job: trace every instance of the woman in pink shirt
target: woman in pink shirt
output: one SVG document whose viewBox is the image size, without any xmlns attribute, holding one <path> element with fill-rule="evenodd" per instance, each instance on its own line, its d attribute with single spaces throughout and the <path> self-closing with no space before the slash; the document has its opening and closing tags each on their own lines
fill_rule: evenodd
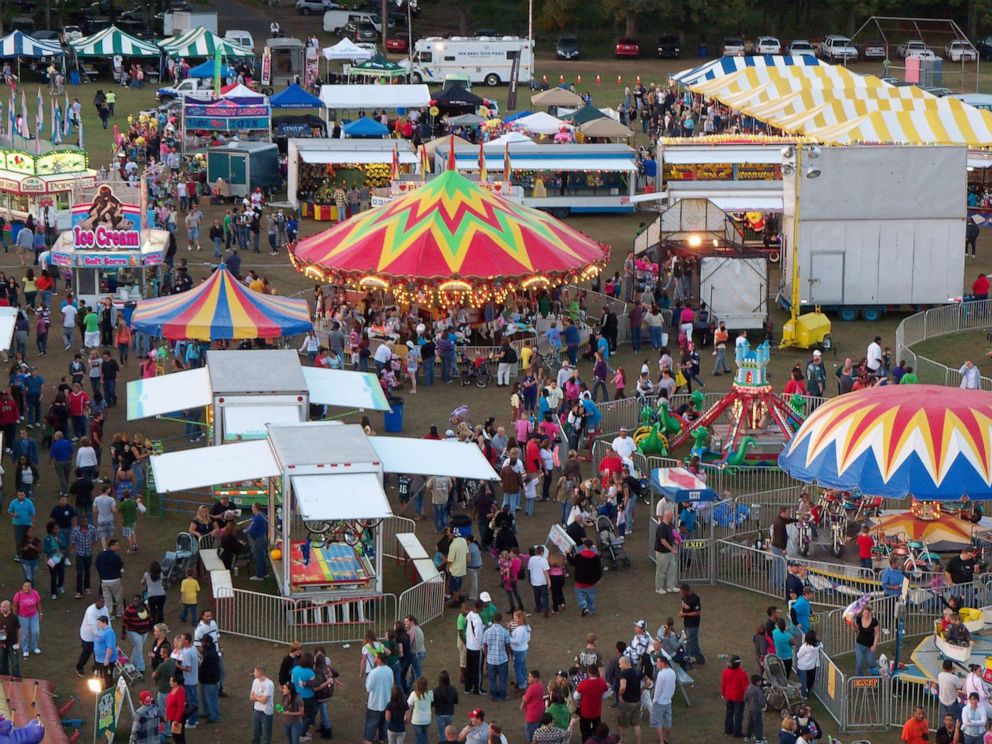
<svg viewBox="0 0 992 744">
<path fill-rule="evenodd" d="M 516 420 L 513 424 L 516 434 L 516 438 L 518 442 L 526 442 L 533 428 L 531 421 L 528 418 L 524 417 Z"/>
<path fill-rule="evenodd" d="M 19 620 L 21 628 L 21 639 L 20 644 L 23 651 L 23 656 L 27 657 L 30 650 L 37 654 L 42 653 L 39 646 L 41 607 L 42 598 L 30 581 L 24 581 L 21 590 L 14 595 L 12 603 Z"/>
</svg>

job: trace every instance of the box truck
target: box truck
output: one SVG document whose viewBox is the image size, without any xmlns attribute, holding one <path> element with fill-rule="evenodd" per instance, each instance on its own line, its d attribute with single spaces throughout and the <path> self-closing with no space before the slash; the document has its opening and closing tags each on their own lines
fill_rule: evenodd
<svg viewBox="0 0 992 744">
<path fill-rule="evenodd" d="M 877 320 L 889 306 L 941 304 L 961 296 L 964 284 L 967 154 L 965 146 L 853 146 L 820 148 L 813 159 L 808 145 L 801 150 L 799 168 L 783 168 L 784 207 L 783 238 L 785 242 L 782 297 L 791 298 L 792 261 L 798 253 L 800 303 L 835 311 L 843 320 Z"/>
<path fill-rule="evenodd" d="M 434 37 L 416 40 L 412 60 L 402 60 L 399 64 L 410 69 L 412 82 L 442 84 L 448 74 L 466 74 L 472 83 L 484 83 L 490 86 L 509 83 L 515 58 L 519 55 L 518 84 L 527 86 L 531 81 L 533 73 L 533 41 L 510 36 L 500 37 L 484 37 L 453 37 L 449 39 Z"/>
<path fill-rule="evenodd" d="M 164 14 L 163 19 L 164 37 L 176 36 L 192 29 L 202 27 L 216 34 L 218 33 L 217 12 L 212 12 L 171 11 Z"/>
</svg>

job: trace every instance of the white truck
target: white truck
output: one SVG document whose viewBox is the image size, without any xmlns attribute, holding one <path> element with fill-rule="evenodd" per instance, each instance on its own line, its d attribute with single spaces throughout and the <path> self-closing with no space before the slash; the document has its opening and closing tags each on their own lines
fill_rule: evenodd
<svg viewBox="0 0 992 744">
<path fill-rule="evenodd" d="M 203 27 L 215 34 L 218 33 L 217 12 L 205 12 L 174 11 L 163 14 L 163 27 L 165 37 L 175 36 L 196 28 Z"/>
<path fill-rule="evenodd" d="M 791 297 L 792 261 L 797 252 L 791 249 L 795 227 L 798 241 L 800 301 L 807 308 L 817 305 L 845 320 L 878 320 L 889 306 L 942 304 L 962 295 L 964 283 L 967 169 L 967 148 L 951 146 L 852 146 L 823 148 L 814 161 L 803 149 L 801 167 L 783 173 L 784 213 L 782 234 L 785 241 L 782 275 L 784 279 L 783 297 Z M 802 172 L 796 221 L 796 171 Z"/>
<path fill-rule="evenodd" d="M 442 84 L 448 74 L 466 74 L 472 83 L 484 83 L 491 86 L 509 83 L 515 56 L 519 55 L 519 64 L 517 80 L 520 85 L 529 85 L 533 75 L 533 41 L 512 36 L 496 37 L 478 37 L 425 38 L 416 41 L 412 61 L 402 60 L 399 64 L 410 69 L 412 82 L 419 83 Z"/>
<path fill-rule="evenodd" d="M 183 97 L 191 98 L 208 101 L 215 98 L 213 78 L 188 78 L 181 81 L 176 85 L 159 88 L 156 92 L 156 99 L 160 101 Z"/>
</svg>

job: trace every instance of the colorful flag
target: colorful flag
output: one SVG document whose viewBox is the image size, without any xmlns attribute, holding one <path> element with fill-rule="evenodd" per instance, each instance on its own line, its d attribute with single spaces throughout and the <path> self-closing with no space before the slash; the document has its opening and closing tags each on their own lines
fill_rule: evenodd
<svg viewBox="0 0 992 744">
<path fill-rule="evenodd" d="M 398 145 L 399 144 L 394 142 L 394 148 L 392 158 L 392 176 L 391 176 L 393 180 L 399 180 L 400 175 Z"/>
<path fill-rule="evenodd" d="M 223 58 L 223 44 L 218 44 L 215 50 L 213 70 L 214 92 L 216 96 L 220 97 L 221 81 L 221 77 Z"/>
<path fill-rule="evenodd" d="M 426 176 L 430 169 L 430 164 L 428 152 L 425 144 L 422 144 L 420 148 L 421 168 L 421 177 L 426 180 Z"/>
<path fill-rule="evenodd" d="M 479 162 L 480 182 L 484 182 L 487 181 L 487 172 L 485 158 L 484 144 L 480 141 L 479 148 Z"/>
<path fill-rule="evenodd" d="M 452 134 L 449 139 L 449 149 L 447 165 L 447 170 L 455 170 L 456 166 L 455 154 L 455 150 L 454 135 Z"/>
<path fill-rule="evenodd" d="M 53 114 L 53 144 L 62 144 L 62 112 L 59 105 L 55 103 Z"/>
<path fill-rule="evenodd" d="M 510 182 L 512 177 L 512 170 L 510 160 L 509 147 L 508 143 L 505 144 L 504 159 L 504 179 L 506 182 Z"/>
<path fill-rule="evenodd" d="M 64 100 L 63 136 L 71 135 L 70 106 L 68 97 L 66 93 Z"/>
<path fill-rule="evenodd" d="M 13 92 L 11 92 L 9 102 L 9 109 L 8 118 L 9 122 L 8 137 L 9 142 L 13 145 L 13 140 L 16 128 L 16 124 L 15 101 Z"/>
<path fill-rule="evenodd" d="M 21 109 L 21 118 L 20 133 L 23 138 L 28 139 L 30 138 L 30 134 L 28 120 L 28 110 L 26 102 L 26 95 L 22 87 L 21 94 L 22 92 Z"/>
</svg>

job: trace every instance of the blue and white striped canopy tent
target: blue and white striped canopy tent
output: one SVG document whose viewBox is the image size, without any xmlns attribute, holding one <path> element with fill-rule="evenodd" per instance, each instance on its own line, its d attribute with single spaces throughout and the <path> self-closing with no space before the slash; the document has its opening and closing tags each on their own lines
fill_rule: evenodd
<svg viewBox="0 0 992 744">
<path fill-rule="evenodd" d="M 0 39 L 0 58 L 8 59 L 13 58 L 39 58 L 60 56 L 64 53 L 58 42 L 38 40 L 20 31 L 15 31 Z"/>
<path fill-rule="evenodd" d="M 749 67 L 759 67 L 819 66 L 822 62 L 813 55 L 755 55 L 753 56 L 733 56 L 723 57 L 704 64 L 675 74 L 670 78 L 675 82 L 684 86 L 688 86 L 734 73 Z"/>
<path fill-rule="evenodd" d="M 116 55 L 128 58 L 136 57 L 143 58 L 161 57 L 161 51 L 154 43 L 143 41 L 124 32 L 113 25 L 94 34 L 68 43 L 78 58 L 104 58 L 109 59 Z"/>
</svg>

